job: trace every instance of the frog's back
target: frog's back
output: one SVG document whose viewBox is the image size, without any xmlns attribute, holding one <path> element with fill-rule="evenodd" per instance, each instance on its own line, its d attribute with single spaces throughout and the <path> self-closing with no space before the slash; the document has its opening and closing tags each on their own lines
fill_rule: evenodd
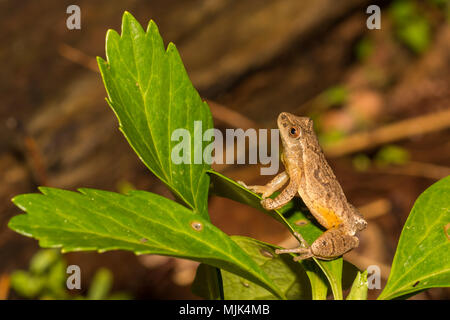
<svg viewBox="0 0 450 320">
<path fill-rule="evenodd" d="M 312 213 L 321 225 L 328 229 L 334 228 L 343 225 L 349 229 L 356 232 L 359 227 L 356 224 L 355 217 L 362 217 L 359 213 L 347 200 L 345 195 L 331 168 L 327 162 L 321 150 L 312 148 L 304 159 L 304 172 L 303 172 L 299 190 L 300 195 Z"/>
</svg>

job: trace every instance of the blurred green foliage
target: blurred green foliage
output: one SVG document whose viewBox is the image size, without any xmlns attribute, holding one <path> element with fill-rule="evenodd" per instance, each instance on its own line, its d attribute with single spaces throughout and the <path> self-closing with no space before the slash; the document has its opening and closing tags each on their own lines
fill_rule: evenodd
<svg viewBox="0 0 450 320">
<path fill-rule="evenodd" d="M 379 150 L 375 156 L 375 162 L 378 166 L 397 165 L 402 165 L 406 163 L 410 160 L 410 156 L 408 150 L 398 146 L 392 145 L 386 145 Z"/>
<path fill-rule="evenodd" d="M 355 170 L 360 171 L 366 171 L 374 164 L 379 167 L 385 167 L 391 165 L 403 165 L 407 163 L 410 159 L 410 155 L 408 151 L 404 148 L 394 145 L 388 145 L 381 147 L 372 160 L 367 154 L 362 153 L 355 155 L 352 159 L 352 164 Z"/>
<path fill-rule="evenodd" d="M 328 146 L 336 143 L 345 138 L 346 134 L 344 131 L 336 129 L 332 129 L 334 130 L 326 131 L 322 132 L 322 129 L 318 136 L 319 142 L 322 146 Z"/>
<path fill-rule="evenodd" d="M 116 188 L 119 193 L 124 194 L 128 194 L 130 191 L 137 190 L 135 186 L 130 182 L 125 180 L 121 180 L 116 184 Z"/>
<path fill-rule="evenodd" d="M 366 154 L 362 154 L 362 153 L 354 156 L 352 160 L 353 167 L 358 171 L 365 171 L 369 169 L 371 165 L 371 160 Z"/>
<path fill-rule="evenodd" d="M 374 49 L 374 45 L 373 40 L 366 36 L 361 39 L 361 40 L 357 42 L 355 49 L 355 54 L 357 59 L 362 62 L 366 60 L 373 53 Z"/>
<path fill-rule="evenodd" d="M 324 91 L 321 95 L 321 99 L 327 107 L 330 107 L 344 104 L 347 101 L 349 93 L 347 88 L 344 86 L 340 85 L 336 85 L 336 86 L 331 87 Z"/>
<path fill-rule="evenodd" d="M 59 251 L 53 249 L 39 250 L 31 259 L 28 271 L 18 270 L 11 274 L 11 288 L 22 298 L 48 300 L 86 299 L 90 300 L 113 299 L 131 299 L 131 296 L 125 293 L 116 293 L 111 295 L 110 292 L 113 282 L 113 275 L 108 269 L 102 268 L 98 270 L 94 276 L 89 288 L 87 296 L 69 294 L 66 285 L 68 274 L 66 273 L 67 265 Z"/>
<path fill-rule="evenodd" d="M 427 50 L 431 41 L 431 27 L 428 20 L 419 9 L 415 1 L 407 0 L 396 0 L 391 5 L 389 9 L 389 13 L 394 25 L 395 34 L 399 41 L 400 41 L 415 53 L 420 54 Z"/>
</svg>

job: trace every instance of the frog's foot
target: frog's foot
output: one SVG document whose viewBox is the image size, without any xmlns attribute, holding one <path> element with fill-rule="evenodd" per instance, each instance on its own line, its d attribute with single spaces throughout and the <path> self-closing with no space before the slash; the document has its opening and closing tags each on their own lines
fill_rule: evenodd
<svg viewBox="0 0 450 320">
<path fill-rule="evenodd" d="M 275 199 L 268 198 L 266 198 L 261 201 L 261 206 L 262 204 L 263 208 L 269 211 L 272 210 L 276 210 L 280 208 L 285 204 L 283 203 L 281 204 L 274 200 Z"/>
<path fill-rule="evenodd" d="M 245 184 L 245 183 L 241 181 L 237 181 L 238 183 L 251 191 L 258 194 L 261 194 L 261 197 L 264 199 L 270 196 L 274 191 L 270 188 L 266 186 L 261 186 L 257 185 L 249 186 Z"/>
<path fill-rule="evenodd" d="M 301 255 L 294 257 L 294 261 L 297 261 L 306 259 L 314 256 L 309 245 L 308 244 L 301 235 L 300 233 L 296 232 L 294 232 L 294 236 L 297 238 L 300 243 L 300 246 L 296 248 L 290 249 L 276 249 L 275 252 L 276 254 L 291 253 L 298 253 Z"/>
</svg>

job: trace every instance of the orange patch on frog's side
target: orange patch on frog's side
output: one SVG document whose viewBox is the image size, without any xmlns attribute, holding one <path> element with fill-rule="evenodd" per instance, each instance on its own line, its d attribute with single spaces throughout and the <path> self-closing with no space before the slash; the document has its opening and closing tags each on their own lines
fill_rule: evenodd
<svg viewBox="0 0 450 320">
<path fill-rule="evenodd" d="M 446 236 L 448 241 L 449 240 L 450 242 L 450 236 L 448 232 L 448 231 L 450 228 L 450 223 L 449 223 L 445 226 L 444 227 L 444 233 Z"/>
<path fill-rule="evenodd" d="M 315 209 L 320 216 L 322 221 L 320 221 L 323 226 L 327 229 L 335 228 L 336 227 L 342 223 L 341 219 L 337 216 L 335 212 L 330 209 L 321 206 L 317 206 Z"/>
</svg>

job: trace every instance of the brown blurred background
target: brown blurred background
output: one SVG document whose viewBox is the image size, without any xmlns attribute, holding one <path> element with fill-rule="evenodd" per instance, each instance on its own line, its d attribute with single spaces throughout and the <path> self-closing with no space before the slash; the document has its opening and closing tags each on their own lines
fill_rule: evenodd
<svg viewBox="0 0 450 320">
<path fill-rule="evenodd" d="M 275 127 L 276 116 L 282 111 L 314 117 L 317 132 L 330 162 L 350 201 L 362 211 L 369 221 L 369 227 L 361 235 L 361 246 L 345 257 L 362 269 L 374 263 L 380 266 L 384 285 L 402 227 L 418 195 L 436 181 L 450 174 L 450 33 L 447 0 L 406 1 L 260 0 L 233 1 L 229 0 L 22 1 L 0 0 L 0 182 L 0 298 L 19 298 L 8 286 L 8 277 L 14 270 L 27 268 L 30 259 L 38 249 L 37 241 L 18 235 L 6 227 L 9 219 L 20 212 L 9 200 L 17 194 L 35 192 L 38 185 L 70 189 L 89 187 L 117 191 L 131 186 L 171 197 L 167 190 L 140 162 L 119 131 L 116 118 L 104 100 L 106 94 L 95 61 L 95 55 L 104 57 L 105 33 L 110 28 L 120 31 L 122 13 L 128 9 L 145 27 L 150 19 L 155 20 L 166 44 L 171 41 L 177 45 L 189 75 L 202 97 L 210 102 L 216 128 Z M 156 256 L 137 257 L 129 252 L 73 253 L 64 256 L 70 264 L 79 264 L 83 272 L 82 288 L 86 288 L 95 270 L 102 266 L 109 268 L 114 274 L 114 290 L 126 291 L 136 298 L 153 299 L 196 298 L 189 290 L 197 264 L 188 261 Z M 225 199 L 210 198 L 210 212 L 214 223 L 228 234 L 239 234 L 286 246 L 296 245 L 285 228 L 262 213 Z M 266 183 L 270 177 L 260 176 L 258 165 L 216 167 L 228 177 L 252 183 Z M 372 3 L 381 6 L 381 30 L 367 30 L 365 9 Z M 81 7 L 81 30 L 68 30 L 66 9 L 71 3 Z M 432 289 L 415 296 L 421 299 L 449 299 L 449 290 Z M 371 289 L 369 297 L 374 299 L 380 291 Z"/>
</svg>

